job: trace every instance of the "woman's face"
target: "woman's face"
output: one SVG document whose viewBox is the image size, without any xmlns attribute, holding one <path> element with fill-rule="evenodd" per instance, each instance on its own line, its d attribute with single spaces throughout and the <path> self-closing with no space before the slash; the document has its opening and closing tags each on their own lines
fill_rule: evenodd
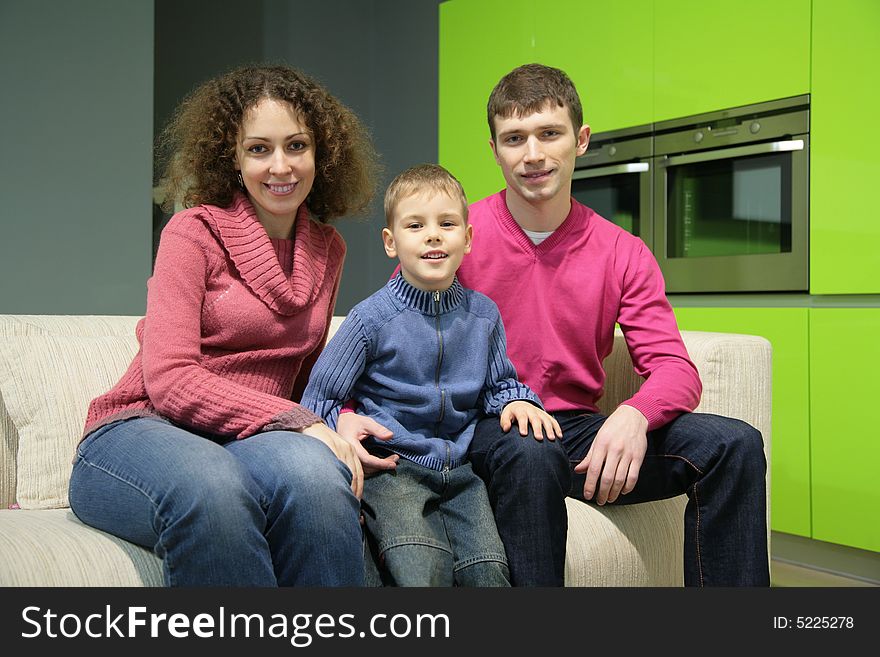
<svg viewBox="0 0 880 657">
<path fill-rule="evenodd" d="M 248 195 L 257 213 L 258 218 L 270 237 L 289 238 L 298 208 L 310 193 L 315 177 L 315 147 L 314 138 L 299 115 L 286 103 L 271 99 L 264 99 L 245 113 L 236 149 L 236 169 L 240 171 Z"/>
</svg>

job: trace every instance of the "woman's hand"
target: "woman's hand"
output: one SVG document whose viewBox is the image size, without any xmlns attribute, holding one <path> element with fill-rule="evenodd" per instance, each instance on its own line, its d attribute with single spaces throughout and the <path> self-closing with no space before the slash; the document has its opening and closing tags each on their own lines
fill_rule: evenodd
<svg viewBox="0 0 880 657">
<path fill-rule="evenodd" d="M 350 441 L 344 438 L 332 430 L 323 422 L 313 424 L 302 429 L 300 433 L 316 438 L 328 446 L 340 461 L 347 465 L 352 474 L 351 488 L 358 499 L 362 498 L 364 472 L 359 457 Z"/>
<path fill-rule="evenodd" d="M 514 421 L 518 424 L 519 431 L 522 436 L 526 436 L 530 424 L 536 440 L 542 441 L 545 434 L 550 441 L 562 437 L 562 430 L 556 419 L 537 406 L 526 401 L 518 400 L 507 404 L 501 413 L 500 420 L 502 430 L 506 432 L 510 430 Z"/>
<path fill-rule="evenodd" d="M 392 432 L 371 418 L 352 412 L 340 413 L 337 423 L 337 430 L 340 436 L 353 445 L 363 467 L 365 477 L 370 477 L 383 471 L 395 469 L 399 456 L 395 454 L 382 458 L 372 455 L 360 443 L 368 437 L 374 437 L 380 440 L 387 440 L 394 436 Z"/>
</svg>

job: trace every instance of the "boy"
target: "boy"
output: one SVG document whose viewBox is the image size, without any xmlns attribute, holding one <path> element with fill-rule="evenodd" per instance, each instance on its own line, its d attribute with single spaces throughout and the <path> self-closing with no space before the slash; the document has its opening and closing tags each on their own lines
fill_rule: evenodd
<svg viewBox="0 0 880 657">
<path fill-rule="evenodd" d="M 507 356 L 505 334 L 496 305 L 485 296 L 462 287 L 455 276 L 464 255 L 471 250 L 472 229 L 467 220 L 467 202 L 459 181 L 438 165 L 420 165 L 403 172 L 390 184 L 385 197 L 386 228 L 381 231 L 387 256 L 399 259 L 400 272 L 381 290 L 354 307 L 316 363 L 301 402 L 335 427 L 343 401 L 355 400 L 361 414 L 373 419 L 394 433 L 391 439 L 367 442 L 375 453 L 391 452 L 401 457 L 395 470 L 382 472 L 365 481 L 363 500 L 365 522 L 378 556 L 383 581 L 400 586 L 508 586 L 509 573 L 504 550 L 497 532 L 484 485 L 466 460 L 476 422 L 485 415 L 500 416 L 500 426 L 506 431 L 515 420 L 523 436 L 530 425 L 536 437 L 560 438 L 559 424 L 543 410 L 536 395 L 516 378 L 516 373 Z"/>
</svg>

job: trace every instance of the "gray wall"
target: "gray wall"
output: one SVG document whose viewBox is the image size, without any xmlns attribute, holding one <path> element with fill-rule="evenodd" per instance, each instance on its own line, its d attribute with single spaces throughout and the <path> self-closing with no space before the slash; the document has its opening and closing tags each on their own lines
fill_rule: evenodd
<svg viewBox="0 0 880 657">
<path fill-rule="evenodd" d="M 287 0 L 263 0 L 266 10 L 264 50 L 268 59 L 281 59 L 301 68 L 319 79 L 336 95 L 354 110 L 371 129 L 385 169 L 382 189 L 400 171 L 417 163 L 437 161 L 438 65 L 438 0 L 324 0 L 320 2 L 291 2 Z M 360 220 L 345 220 L 337 224 L 349 247 L 336 313 L 343 314 L 386 282 L 395 265 L 385 254 L 381 244 L 380 230 L 385 224 L 380 192 L 369 218 Z"/>
<path fill-rule="evenodd" d="M 145 282 L 150 270 L 153 92 L 153 0 L 2 0 L 0 7 L 0 142 L 4 148 L 0 161 L 0 313 L 69 314 L 142 314 L 145 308 Z"/>
<path fill-rule="evenodd" d="M 261 0 L 252 3 L 241 0 L 156 0 L 156 117 L 158 130 L 175 106 L 197 83 L 233 66 L 256 61 L 283 62 L 298 67 L 325 84 L 328 89 L 359 114 L 373 134 L 385 168 L 383 186 L 402 169 L 420 162 L 437 161 L 437 102 L 438 0 Z M 343 219 L 336 224 L 349 246 L 336 313 L 342 314 L 385 283 L 394 266 L 381 247 L 380 231 L 384 223 L 380 196 L 367 218 Z"/>
<path fill-rule="evenodd" d="M 1 0 L 0 5 L 0 134 L 5 151 L 0 161 L 0 313 L 79 314 L 142 314 L 153 247 L 152 148 L 155 115 L 157 129 L 193 85 L 237 64 L 264 61 L 285 61 L 308 72 L 359 113 L 374 135 L 386 171 L 384 183 L 408 165 L 437 159 L 437 0 Z M 368 218 L 337 223 L 350 248 L 336 312 L 343 313 L 383 284 L 394 266 L 384 255 L 379 236 L 384 221 L 379 198 Z"/>
</svg>

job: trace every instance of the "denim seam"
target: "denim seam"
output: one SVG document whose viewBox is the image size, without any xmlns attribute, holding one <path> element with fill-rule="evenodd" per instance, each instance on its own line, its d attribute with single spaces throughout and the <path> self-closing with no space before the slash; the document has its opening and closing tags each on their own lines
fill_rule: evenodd
<svg viewBox="0 0 880 657">
<path fill-rule="evenodd" d="M 410 545 L 420 545 L 437 549 L 452 554 L 451 550 L 448 546 L 433 540 L 418 536 L 401 536 L 393 539 L 389 539 L 380 543 L 378 547 L 380 554 L 385 552 L 392 548 Z"/>
<path fill-rule="evenodd" d="M 695 537 L 697 561 L 697 565 L 700 578 L 700 587 L 704 586 L 701 556 L 700 527 L 700 508 L 697 490 L 697 482 L 693 483 L 693 493 L 696 510 L 696 520 Z M 704 472 L 688 459 L 680 455 L 662 454 L 663 457 L 680 459 L 689 465 L 702 476 Z"/>
<path fill-rule="evenodd" d="M 165 522 L 158 512 L 158 504 L 141 486 L 131 481 L 125 479 L 113 472 L 86 459 L 82 454 L 78 454 L 78 459 L 86 466 L 100 471 L 128 486 L 132 488 L 147 498 L 156 510 L 154 517 L 165 526 Z M 168 558 L 168 552 L 161 540 L 162 535 L 162 531 L 157 531 L 157 543 L 162 546 L 163 557 L 162 557 L 169 580 L 169 585 L 174 585 L 171 581 L 172 577 L 173 567 Z M 155 554 L 156 550 L 151 550 Z"/>
<path fill-rule="evenodd" d="M 697 482 L 694 482 L 693 489 L 694 499 L 696 507 L 696 529 L 695 533 L 696 535 L 695 539 L 696 543 L 697 561 L 698 570 L 700 575 L 700 586 L 704 588 L 704 581 L 702 569 L 701 556 L 700 529 L 700 508 L 697 491 Z"/>
<path fill-rule="evenodd" d="M 496 562 L 507 566 L 508 564 L 506 557 L 507 556 L 497 553 L 488 552 L 481 555 L 477 555 L 458 561 L 453 564 L 453 571 L 456 572 L 462 569 L 478 563 L 487 562 Z"/>
</svg>

